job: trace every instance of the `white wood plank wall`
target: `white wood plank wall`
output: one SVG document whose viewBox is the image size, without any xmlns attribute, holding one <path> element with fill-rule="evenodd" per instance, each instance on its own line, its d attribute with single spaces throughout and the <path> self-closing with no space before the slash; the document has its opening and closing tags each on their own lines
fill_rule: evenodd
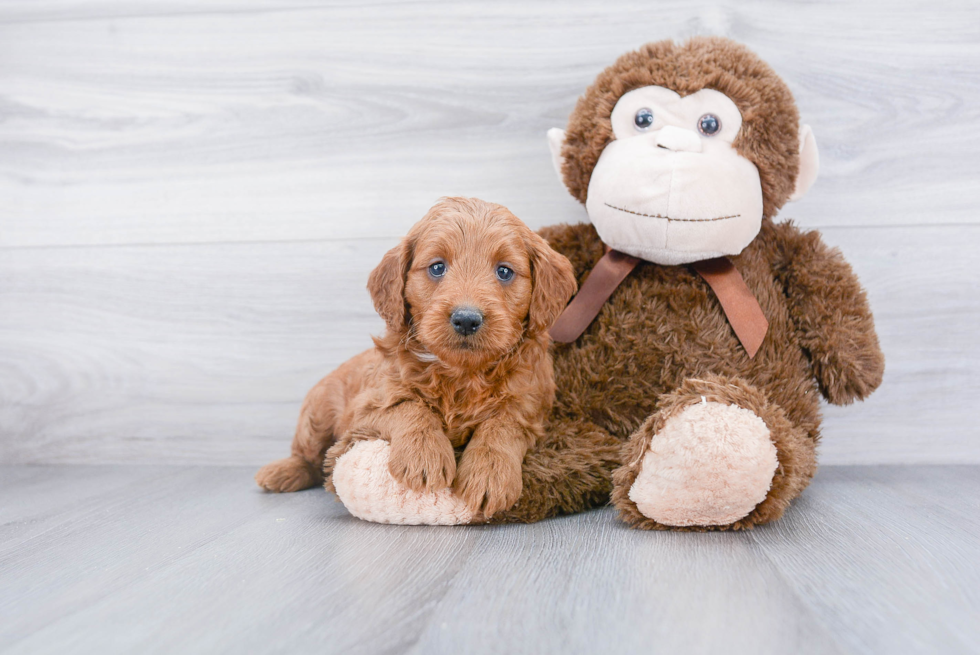
<svg viewBox="0 0 980 655">
<path fill-rule="evenodd" d="M 302 395 L 320 376 L 363 347 L 380 327 L 364 288 L 366 275 L 387 248 L 441 195 L 473 195 L 504 204 L 533 226 L 585 218 L 553 174 L 543 133 L 564 123 L 579 93 L 618 54 L 652 40 L 706 33 L 728 35 L 752 47 L 788 81 L 821 146 L 822 176 L 807 198 L 782 211 L 841 247 L 868 287 L 889 365 L 884 386 L 867 404 L 827 410 L 824 463 L 979 462 L 980 327 L 980 5 L 973 1 L 727 2 L 325 2 L 254 0 L 13 0 L 0 3 L 0 462 L 260 463 L 285 454 Z"/>
</svg>

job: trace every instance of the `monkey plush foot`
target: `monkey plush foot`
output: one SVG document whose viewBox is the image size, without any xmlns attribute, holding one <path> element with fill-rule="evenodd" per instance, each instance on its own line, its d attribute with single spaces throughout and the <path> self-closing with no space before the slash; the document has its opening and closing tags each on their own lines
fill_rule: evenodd
<svg viewBox="0 0 980 655">
<path fill-rule="evenodd" d="M 666 527 L 717 526 L 732 524 L 744 518 L 767 497 L 778 464 L 777 453 L 766 424 L 754 412 L 734 405 L 704 401 L 688 406 L 665 420 L 659 430 L 650 437 L 649 445 L 638 463 L 640 469 L 628 490 L 628 497 L 640 514 Z"/>
<path fill-rule="evenodd" d="M 338 496 L 350 513 L 360 519 L 373 522 L 395 524 L 456 525 L 476 522 L 476 514 L 468 509 L 466 503 L 448 488 L 433 492 L 413 491 L 394 479 L 388 468 L 390 447 L 387 441 L 375 440 L 357 441 L 346 453 L 338 457 L 333 467 L 332 482 Z"/>
</svg>

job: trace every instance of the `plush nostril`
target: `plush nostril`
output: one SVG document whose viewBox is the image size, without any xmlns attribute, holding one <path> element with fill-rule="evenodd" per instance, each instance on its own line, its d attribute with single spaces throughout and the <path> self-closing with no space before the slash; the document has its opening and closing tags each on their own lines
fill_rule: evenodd
<svg viewBox="0 0 980 655">
<path fill-rule="evenodd" d="M 665 126 L 656 135 L 656 146 L 676 152 L 685 152 L 698 153 L 702 151 L 702 145 L 701 138 L 692 130 L 670 126 Z"/>
<path fill-rule="evenodd" d="M 483 315 L 480 311 L 473 308 L 465 307 L 454 309 L 450 317 L 450 321 L 455 331 L 459 334 L 465 336 L 471 335 L 478 331 L 482 324 L 483 320 Z"/>
</svg>

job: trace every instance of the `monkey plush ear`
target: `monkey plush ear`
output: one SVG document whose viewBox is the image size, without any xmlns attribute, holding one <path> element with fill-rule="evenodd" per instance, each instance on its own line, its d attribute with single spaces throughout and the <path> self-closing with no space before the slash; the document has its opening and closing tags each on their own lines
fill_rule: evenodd
<svg viewBox="0 0 980 655">
<path fill-rule="evenodd" d="M 534 336 L 549 329 L 563 311 L 577 288 L 577 282 L 571 264 L 567 258 L 554 250 L 544 239 L 537 234 L 528 230 L 525 240 L 532 269 L 532 292 L 528 315 L 528 330 L 530 335 Z"/>
<path fill-rule="evenodd" d="M 799 171 L 795 183 L 795 190 L 788 200 L 793 201 L 802 198 L 817 178 L 819 167 L 819 155 L 817 145 L 812 131 L 809 125 L 802 125 L 800 131 L 800 158 Z"/>
<path fill-rule="evenodd" d="M 405 279 L 411 259 L 413 249 L 408 237 L 404 237 L 400 243 L 386 253 L 381 261 L 370 274 L 367 286 L 378 314 L 384 319 L 389 331 L 399 332 L 405 329 L 407 312 L 404 296 Z"/>
<path fill-rule="evenodd" d="M 552 162 L 559 179 L 564 184 L 562 172 L 563 157 L 561 153 L 565 138 L 565 131 L 560 128 L 552 128 L 547 131 L 547 136 L 552 157 Z"/>
</svg>

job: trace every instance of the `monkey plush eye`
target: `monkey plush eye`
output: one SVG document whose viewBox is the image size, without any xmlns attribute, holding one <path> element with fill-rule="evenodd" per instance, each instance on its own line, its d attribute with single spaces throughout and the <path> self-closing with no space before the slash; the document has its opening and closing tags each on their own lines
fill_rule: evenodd
<svg viewBox="0 0 980 655">
<path fill-rule="evenodd" d="M 713 136 L 719 132 L 721 128 L 721 122 L 714 114 L 706 114 L 699 119 L 698 128 L 701 133 L 707 136 Z"/>
<path fill-rule="evenodd" d="M 503 265 L 499 265 L 496 269 L 496 278 L 502 282 L 510 282 L 513 278 L 515 273 L 512 269 L 507 266 Z"/>
<path fill-rule="evenodd" d="M 636 129 L 644 131 L 650 128 L 654 121 L 654 114 L 652 110 L 648 108 L 641 108 L 635 113 L 634 122 Z"/>
<path fill-rule="evenodd" d="M 440 278 L 444 276 L 446 272 L 447 268 L 445 263 L 440 261 L 436 261 L 429 265 L 428 270 L 430 277 L 435 278 Z"/>
</svg>

